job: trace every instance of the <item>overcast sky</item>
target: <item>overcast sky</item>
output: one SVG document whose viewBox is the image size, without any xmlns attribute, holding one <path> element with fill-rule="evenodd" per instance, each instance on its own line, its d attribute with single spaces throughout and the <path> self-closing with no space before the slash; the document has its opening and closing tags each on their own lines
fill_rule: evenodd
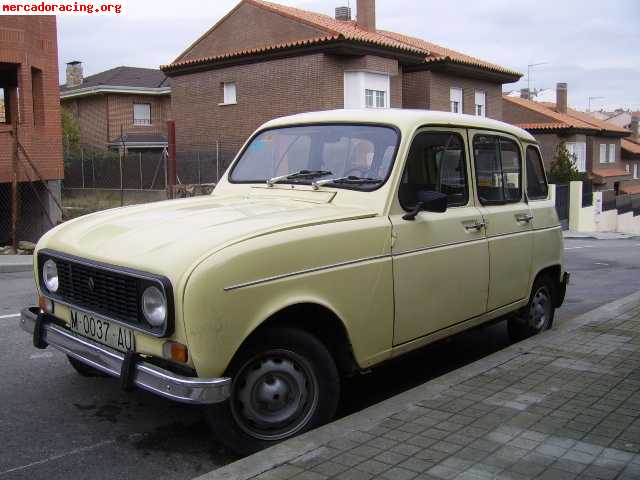
<svg viewBox="0 0 640 480">
<path fill-rule="evenodd" d="M 532 87 L 554 89 L 556 82 L 569 82 L 569 104 L 580 109 L 586 109 L 589 96 L 605 98 L 592 100 L 592 109 L 624 107 L 640 110 L 640 0 L 528 0 L 377 0 L 377 27 L 409 34 L 515 69 L 526 74 L 528 63 L 549 62 L 533 69 L 531 81 Z M 116 0 L 123 4 L 123 14 L 106 16 L 58 16 L 59 53 L 61 68 L 61 82 L 64 82 L 64 63 L 71 60 L 84 61 L 85 76 L 121 65 L 156 68 L 161 64 L 169 63 L 184 49 L 232 8 L 237 0 Z M 336 6 L 347 4 L 348 0 L 280 0 L 281 3 L 332 15 Z M 504 86 L 505 91 L 526 87 L 526 77 L 519 82 Z M 354 13 L 356 0 L 350 0 Z"/>
</svg>

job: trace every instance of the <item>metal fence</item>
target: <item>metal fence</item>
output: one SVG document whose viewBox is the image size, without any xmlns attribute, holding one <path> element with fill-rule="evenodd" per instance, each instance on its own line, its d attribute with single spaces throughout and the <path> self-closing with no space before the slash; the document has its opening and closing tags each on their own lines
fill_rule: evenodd
<svg viewBox="0 0 640 480">
<path fill-rule="evenodd" d="M 616 209 L 616 192 L 613 190 L 603 190 L 602 193 L 602 207 L 603 211 L 608 211 Z"/>
<path fill-rule="evenodd" d="M 633 216 L 640 216 L 640 196 L 636 195 L 632 197 L 631 202 L 631 208 L 633 212 Z"/>
<path fill-rule="evenodd" d="M 582 198 L 582 207 L 584 208 L 589 207 L 593 205 L 593 185 L 591 181 L 585 180 L 583 181 Z"/>
<path fill-rule="evenodd" d="M 570 203 L 570 188 L 568 184 L 561 185 L 556 185 L 556 209 L 559 219 L 564 227 L 568 228 L 568 224 Z"/>
<path fill-rule="evenodd" d="M 628 213 L 632 211 L 631 195 L 623 194 L 625 195 L 619 195 L 615 198 L 616 208 L 619 214 L 623 214 Z"/>
</svg>

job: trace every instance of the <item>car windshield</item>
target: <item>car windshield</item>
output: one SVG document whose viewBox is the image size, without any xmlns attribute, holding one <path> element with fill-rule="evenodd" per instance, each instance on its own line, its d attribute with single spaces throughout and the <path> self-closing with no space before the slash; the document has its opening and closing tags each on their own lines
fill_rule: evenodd
<svg viewBox="0 0 640 480">
<path fill-rule="evenodd" d="M 230 175 L 231 182 L 255 183 L 298 183 L 309 184 L 322 180 L 321 184 L 333 187 L 367 190 L 373 190 L 385 182 L 392 166 L 398 142 L 398 133 L 393 128 L 382 126 L 339 124 L 334 125 L 309 125 L 272 129 L 261 132 L 252 140 L 236 163 Z M 334 184 L 330 179 L 339 180 Z M 344 181 L 347 176 L 350 180 Z"/>
</svg>

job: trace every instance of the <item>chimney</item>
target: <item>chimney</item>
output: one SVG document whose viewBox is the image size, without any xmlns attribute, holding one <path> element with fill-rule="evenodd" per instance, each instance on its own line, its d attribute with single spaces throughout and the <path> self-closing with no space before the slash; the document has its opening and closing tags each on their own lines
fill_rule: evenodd
<svg viewBox="0 0 640 480">
<path fill-rule="evenodd" d="M 529 100 L 530 98 L 530 93 L 528 88 L 522 88 L 520 91 L 520 96 L 522 99 L 526 99 Z"/>
<path fill-rule="evenodd" d="M 72 61 L 67 63 L 66 72 L 66 87 L 75 87 L 81 85 L 83 82 L 83 71 L 82 62 L 78 61 Z"/>
<path fill-rule="evenodd" d="M 640 143 L 640 129 L 639 125 L 640 121 L 640 112 L 633 112 L 631 118 L 630 128 L 631 132 L 631 139 L 636 142 Z"/>
<path fill-rule="evenodd" d="M 340 7 L 336 7 L 335 12 L 335 16 L 336 20 L 345 21 L 351 21 L 351 11 L 350 7 L 346 6 L 342 6 Z"/>
<path fill-rule="evenodd" d="M 357 18 L 356 16 L 357 25 L 361 28 L 368 31 L 376 31 L 375 6 L 375 0 L 357 0 Z"/>
<path fill-rule="evenodd" d="M 557 83 L 556 94 L 556 110 L 560 113 L 566 113 L 568 105 L 567 96 L 567 83 Z"/>
</svg>

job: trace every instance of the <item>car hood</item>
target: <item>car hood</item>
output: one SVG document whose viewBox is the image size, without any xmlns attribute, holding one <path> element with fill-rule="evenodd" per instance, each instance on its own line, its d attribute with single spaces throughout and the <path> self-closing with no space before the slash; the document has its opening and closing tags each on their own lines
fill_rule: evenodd
<svg viewBox="0 0 640 480">
<path fill-rule="evenodd" d="M 338 206 L 328 202 L 312 202 L 294 198 L 222 197 L 213 195 L 179 200 L 166 201 L 105 211 L 85 216 L 63 224 L 48 233 L 38 244 L 38 249 L 47 248 L 88 259 L 164 275 L 175 281 L 203 259 L 225 247 L 255 237 L 279 231 L 323 223 L 375 216 L 375 212 L 355 207 Z"/>
</svg>

